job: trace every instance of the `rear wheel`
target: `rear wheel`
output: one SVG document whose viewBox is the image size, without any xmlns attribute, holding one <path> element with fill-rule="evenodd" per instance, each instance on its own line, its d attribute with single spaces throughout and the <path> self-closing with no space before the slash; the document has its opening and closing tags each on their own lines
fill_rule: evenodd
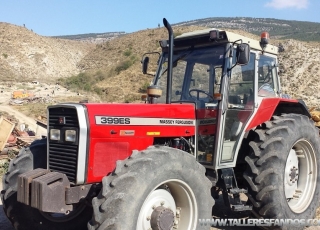
<svg viewBox="0 0 320 230">
<path fill-rule="evenodd" d="M 116 170 L 110 175 L 103 178 L 103 188 L 97 198 L 93 199 L 94 216 L 88 225 L 88 229 L 137 229 L 141 230 L 158 229 L 164 230 L 177 229 L 187 230 L 202 229 L 210 229 L 210 226 L 200 226 L 199 219 L 206 219 L 211 218 L 211 210 L 214 202 L 211 196 L 210 191 L 212 185 L 205 175 L 205 170 L 203 166 L 196 162 L 193 156 L 185 152 L 179 150 L 161 146 L 162 147 L 150 147 L 146 150 L 139 152 L 134 152 L 131 157 L 125 160 L 117 162 Z"/>
<path fill-rule="evenodd" d="M 320 145 L 319 132 L 312 123 L 306 116 L 294 114 L 287 114 L 280 116 L 274 116 L 272 120 L 263 124 L 260 128 L 255 131 L 256 135 L 256 139 L 250 143 L 252 151 L 250 155 L 245 158 L 248 168 L 244 175 L 249 187 L 249 199 L 253 205 L 253 214 L 259 218 L 276 219 L 310 219 L 314 218 L 319 202 L 320 196 L 320 177 L 319 172 L 320 166 L 319 162 Z M 291 229 L 303 229 L 303 227 L 291 226 L 287 229 Z M 283 230 L 288 227 L 282 227 Z"/>
<path fill-rule="evenodd" d="M 3 189 L 1 192 L 1 197 L 3 204 L 4 212 L 12 223 L 15 228 L 19 230 L 27 230 L 31 229 L 44 230 L 68 230 L 87 229 L 86 225 L 92 214 L 92 208 L 84 203 L 80 203 L 74 206 L 74 210 L 67 215 L 43 212 L 17 201 L 17 182 L 18 176 L 22 173 L 30 171 L 37 168 L 47 168 L 47 158 L 46 154 L 47 148 L 47 144 L 46 139 L 34 141 L 29 148 L 22 149 L 16 158 L 10 162 L 8 173 L 3 178 Z"/>
</svg>

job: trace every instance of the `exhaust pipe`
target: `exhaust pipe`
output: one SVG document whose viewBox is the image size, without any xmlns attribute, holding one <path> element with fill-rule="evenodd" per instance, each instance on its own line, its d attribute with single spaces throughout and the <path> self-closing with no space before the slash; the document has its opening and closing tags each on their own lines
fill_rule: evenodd
<svg viewBox="0 0 320 230">
<path fill-rule="evenodd" d="M 171 26 L 168 21 L 164 18 L 163 19 L 163 23 L 166 28 L 167 28 L 169 36 L 169 49 L 168 62 L 167 81 L 167 85 L 166 104 L 171 104 L 172 90 L 172 70 L 173 62 L 172 64 L 173 54 L 173 31 Z"/>
</svg>

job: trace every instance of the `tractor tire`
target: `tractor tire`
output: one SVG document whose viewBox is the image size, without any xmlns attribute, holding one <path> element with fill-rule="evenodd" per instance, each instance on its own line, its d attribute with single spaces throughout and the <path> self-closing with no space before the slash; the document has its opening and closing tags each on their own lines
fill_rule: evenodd
<svg viewBox="0 0 320 230">
<path fill-rule="evenodd" d="M 29 229 L 38 230 L 70 230 L 87 229 L 86 224 L 92 216 L 92 207 L 84 205 L 79 205 L 79 208 L 67 215 L 62 215 L 50 213 L 45 213 L 17 201 L 17 182 L 18 176 L 22 173 L 30 171 L 37 168 L 47 168 L 47 139 L 40 139 L 42 140 L 37 140 L 32 143 L 29 148 L 22 148 L 17 157 L 10 162 L 8 171 L 3 178 L 3 189 L 1 192 L 1 196 L 4 211 L 14 227 L 18 230 L 31 230 Z"/>
<path fill-rule="evenodd" d="M 255 140 L 250 142 L 251 152 L 245 159 L 248 167 L 244 174 L 247 183 L 249 188 L 248 200 L 253 206 L 252 214 L 258 218 L 273 219 L 302 219 L 306 220 L 314 218 L 320 199 L 320 176 L 319 172 L 320 166 L 320 144 L 319 131 L 307 117 L 299 114 L 286 114 L 279 116 L 274 116 L 271 121 L 266 122 L 255 130 L 256 135 Z M 278 224 L 273 229 L 303 229 L 303 226 L 277 226 Z"/>
<path fill-rule="evenodd" d="M 205 168 L 195 160 L 193 156 L 183 151 L 163 146 L 152 146 L 143 151 L 134 151 L 130 157 L 122 161 L 117 161 L 116 168 L 113 173 L 103 178 L 103 187 L 99 195 L 92 200 L 94 213 L 92 220 L 88 224 L 88 229 L 111 230 L 142 230 L 155 229 L 167 230 L 174 229 L 187 230 L 210 229 L 210 226 L 200 224 L 198 219 L 208 219 L 212 217 L 211 212 L 214 202 L 210 192 L 212 185 L 208 178 L 205 175 Z"/>
</svg>

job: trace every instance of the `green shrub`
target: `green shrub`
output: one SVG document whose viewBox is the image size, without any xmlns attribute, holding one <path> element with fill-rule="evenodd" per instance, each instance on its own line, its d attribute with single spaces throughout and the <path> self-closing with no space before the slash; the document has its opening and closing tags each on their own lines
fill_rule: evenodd
<svg viewBox="0 0 320 230">
<path fill-rule="evenodd" d="M 0 176 L 5 175 L 3 174 L 7 173 L 9 166 L 9 162 L 5 162 L 4 164 L 0 166 Z"/>
<path fill-rule="evenodd" d="M 123 55 L 127 57 L 131 56 L 132 52 L 132 50 L 128 49 L 130 50 L 125 50 L 123 54 L 125 54 Z"/>
<path fill-rule="evenodd" d="M 125 103 L 130 103 L 134 101 L 140 100 L 140 95 L 136 95 L 130 94 L 128 96 L 127 94 L 124 100 Z"/>
<path fill-rule="evenodd" d="M 147 89 L 150 84 L 149 82 L 145 82 L 139 89 L 139 93 L 147 93 Z"/>
<path fill-rule="evenodd" d="M 59 80 L 64 87 L 75 90 L 81 90 L 89 92 L 95 92 L 99 94 L 103 93 L 102 92 L 99 87 L 96 86 L 96 84 L 104 80 L 108 77 L 107 73 L 106 73 L 99 71 L 93 74 L 87 73 L 86 72 L 75 75 L 65 79 L 59 79 Z"/>
<path fill-rule="evenodd" d="M 103 92 L 102 88 L 97 87 L 93 87 L 95 88 L 93 89 L 95 93 L 101 96 L 102 94 L 103 96 Z"/>
<path fill-rule="evenodd" d="M 132 66 L 133 63 L 132 60 L 126 60 L 124 61 L 123 61 L 119 64 L 116 66 L 115 71 L 117 74 L 118 74 L 123 71 L 127 69 L 131 66 Z"/>
</svg>

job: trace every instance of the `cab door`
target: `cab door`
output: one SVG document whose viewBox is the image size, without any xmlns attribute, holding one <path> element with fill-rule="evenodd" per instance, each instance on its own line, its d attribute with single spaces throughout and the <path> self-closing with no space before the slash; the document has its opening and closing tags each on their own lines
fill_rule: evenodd
<svg viewBox="0 0 320 230">
<path fill-rule="evenodd" d="M 255 61 L 255 53 L 250 53 L 250 60 L 248 64 L 243 66 L 237 65 L 224 75 L 221 88 L 222 100 L 219 107 L 218 117 L 217 136 L 215 144 L 215 151 L 214 168 L 216 169 L 230 167 L 234 167 L 236 163 L 236 154 L 240 147 L 244 134 L 244 130 L 254 111 L 255 107 Z"/>
</svg>

